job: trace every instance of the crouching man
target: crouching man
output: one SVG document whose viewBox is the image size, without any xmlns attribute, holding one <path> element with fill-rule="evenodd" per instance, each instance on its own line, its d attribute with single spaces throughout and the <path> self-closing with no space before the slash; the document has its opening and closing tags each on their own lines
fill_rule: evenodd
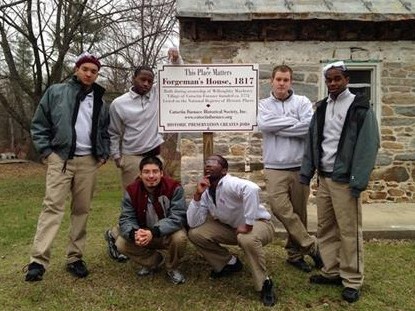
<svg viewBox="0 0 415 311">
<path fill-rule="evenodd" d="M 163 165 L 160 159 L 154 156 L 142 158 L 139 167 L 139 178 L 127 186 L 122 203 L 119 221 L 120 234 L 114 243 L 119 251 L 143 267 L 137 272 L 138 276 L 145 276 L 153 273 L 165 263 L 167 274 L 173 284 L 185 283 L 185 278 L 178 268 L 181 259 L 185 251 L 187 240 L 185 228 L 186 222 L 186 207 L 183 187 L 178 182 L 168 177 L 163 176 Z"/>
<path fill-rule="evenodd" d="M 272 280 L 267 276 L 265 254 L 262 246 L 272 242 L 274 234 L 274 228 L 270 221 L 272 215 L 259 203 L 259 186 L 249 181 L 228 175 L 228 161 L 220 155 L 213 155 L 208 158 L 204 167 L 204 177 L 198 182 L 196 191 L 187 211 L 187 218 L 190 229 L 188 233 L 190 240 L 212 267 L 211 278 L 220 278 L 241 271 L 243 267 L 241 261 L 221 244 L 238 245 L 243 249 L 252 272 L 255 290 L 261 293 L 261 299 L 265 306 L 271 306 L 275 304 L 275 295 Z"/>
</svg>

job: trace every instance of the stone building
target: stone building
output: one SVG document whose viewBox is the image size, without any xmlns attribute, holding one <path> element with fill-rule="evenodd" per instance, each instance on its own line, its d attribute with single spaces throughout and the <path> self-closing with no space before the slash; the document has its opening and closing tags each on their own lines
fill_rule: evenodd
<svg viewBox="0 0 415 311">
<path fill-rule="evenodd" d="M 258 63 L 260 70 L 260 97 L 268 96 L 270 89 L 270 75 L 274 65 L 285 63 L 294 69 L 294 88 L 296 93 L 306 95 L 314 102 L 324 97 L 326 90 L 321 72 L 326 63 L 342 59 L 351 71 L 351 89 L 355 92 L 363 92 L 369 97 L 379 122 L 381 135 L 381 146 L 370 184 L 363 196 L 364 202 L 415 202 L 415 20 L 415 1 L 397 0 L 348 0 L 289 0 L 274 1 L 268 0 L 255 1 L 237 0 L 228 1 L 210 0 L 177 0 L 177 14 L 180 24 L 180 48 L 182 56 L 186 63 Z M 227 156 L 231 161 L 231 171 L 255 181 L 263 187 L 261 148 L 261 133 L 230 134 L 226 133 L 214 133 L 214 151 Z M 202 135 L 182 134 L 182 180 L 189 193 L 193 189 L 189 184 L 200 174 L 202 162 Z"/>
</svg>

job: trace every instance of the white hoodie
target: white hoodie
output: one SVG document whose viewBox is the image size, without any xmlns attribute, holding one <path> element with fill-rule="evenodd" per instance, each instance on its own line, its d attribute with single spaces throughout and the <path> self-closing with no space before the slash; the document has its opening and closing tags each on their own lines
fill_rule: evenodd
<svg viewBox="0 0 415 311">
<path fill-rule="evenodd" d="M 258 128 L 263 134 L 263 159 L 265 168 L 276 169 L 287 169 L 299 167 L 301 166 L 305 145 L 305 140 L 313 113 L 312 105 L 308 97 L 296 95 L 290 90 L 290 96 L 284 101 L 279 100 L 272 95 L 265 99 L 260 100 L 259 105 L 258 120 Z"/>
</svg>

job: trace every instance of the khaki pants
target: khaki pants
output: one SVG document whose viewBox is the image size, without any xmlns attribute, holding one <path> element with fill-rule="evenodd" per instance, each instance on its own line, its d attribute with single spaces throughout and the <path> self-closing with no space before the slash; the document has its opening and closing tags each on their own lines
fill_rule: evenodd
<svg viewBox="0 0 415 311">
<path fill-rule="evenodd" d="M 363 244 L 362 221 L 361 203 L 359 199 L 352 197 L 350 191 L 348 184 L 335 182 L 328 178 L 319 176 L 319 186 L 316 199 L 318 210 L 318 229 L 317 234 L 319 241 L 320 251 L 324 266 L 321 271 L 323 275 L 330 278 L 340 276 L 343 280 L 343 286 L 358 289 L 362 286 L 363 280 Z"/>
<path fill-rule="evenodd" d="M 247 258 L 253 277 L 255 290 L 260 291 L 267 276 L 265 254 L 263 248 L 266 244 L 272 242 L 274 234 L 274 228 L 270 221 L 255 221 L 252 231 L 246 234 L 237 234 L 235 229 L 209 216 L 204 224 L 198 227 L 189 230 L 188 235 L 191 242 L 195 245 L 198 250 L 213 268 L 217 272 L 221 271 L 226 264 L 231 259 L 231 255 L 228 249 L 220 244 L 238 245 L 242 248 Z"/>
<path fill-rule="evenodd" d="M 30 262 L 37 262 L 47 267 L 50 261 L 51 249 L 52 243 L 57 233 L 64 215 L 65 209 L 65 201 L 70 192 L 72 196 L 71 207 L 69 240 L 67 251 L 67 262 L 71 263 L 82 258 L 86 241 L 86 231 L 87 221 L 94 189 L 95 188 L 98 165 L 96 159 L 92 156 L 75 157 L 74 159 L 67 161 L 66 172 L 62 172 L 64 162 L 57 154 L 53 153 L 48 156 L 47 161 L 46 191 L 43 203 L 43 209 L 39 217 L 35 236 L 31 252 Z"/>
<path fill-rule="evenodd" d="M 288 255 L 288 260 L 293 261 L 298 260 L 303 258 L 305 254 L 314 254 L 317 250 L 317 239 L 308 233 L 307 228 L 307 203 L 310 191 L 308 186 L 303 185 L 299 183 L 299 172 L 295 171 L 265 169 L 265 177 L 269 203 L 272 211 L 275 216 L 284 226 L 288 234 L 288 237 L 285 248 Z"/>
<path fill-rule="evenodd" d="M 185 229 L 181 229 L 170 235 L 158 238 L 154 238 L 148 246 L 144 247 L 139 246 L 132 242 L 124 238 L 121 234 L 117 233 L 116 245 L 118 250 L 123 254 L 127 256 L 139 264 L 146 267 L 155 268 L 159 263 L 160 250 L 167 250 L 167 255 L 165 264 L 167 271 L 177 269 L 180 263 L 180 259 L 183 257 L 186 247 L 187 241 L 187 237 Z M 113 233 L 116 228 L 113 228 Z"/>
</svg>

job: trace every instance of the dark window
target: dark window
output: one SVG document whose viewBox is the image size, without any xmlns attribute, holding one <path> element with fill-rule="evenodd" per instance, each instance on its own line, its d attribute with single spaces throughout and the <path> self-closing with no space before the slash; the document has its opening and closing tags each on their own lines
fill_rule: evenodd
<svg viewBox="0 0 415 311">
<path fill-rule="evenodd" d="M 373 70 L 359 70 L 349 69 L 350 79 L 349 85 L 348 85 L 351 92 L 355 94 L 361 94 L 366 96 L 372 104 L 373 106 L 373 103 L 371 85 L 372 77 L 371 79 L 372 71 Z"/>
</svg>

